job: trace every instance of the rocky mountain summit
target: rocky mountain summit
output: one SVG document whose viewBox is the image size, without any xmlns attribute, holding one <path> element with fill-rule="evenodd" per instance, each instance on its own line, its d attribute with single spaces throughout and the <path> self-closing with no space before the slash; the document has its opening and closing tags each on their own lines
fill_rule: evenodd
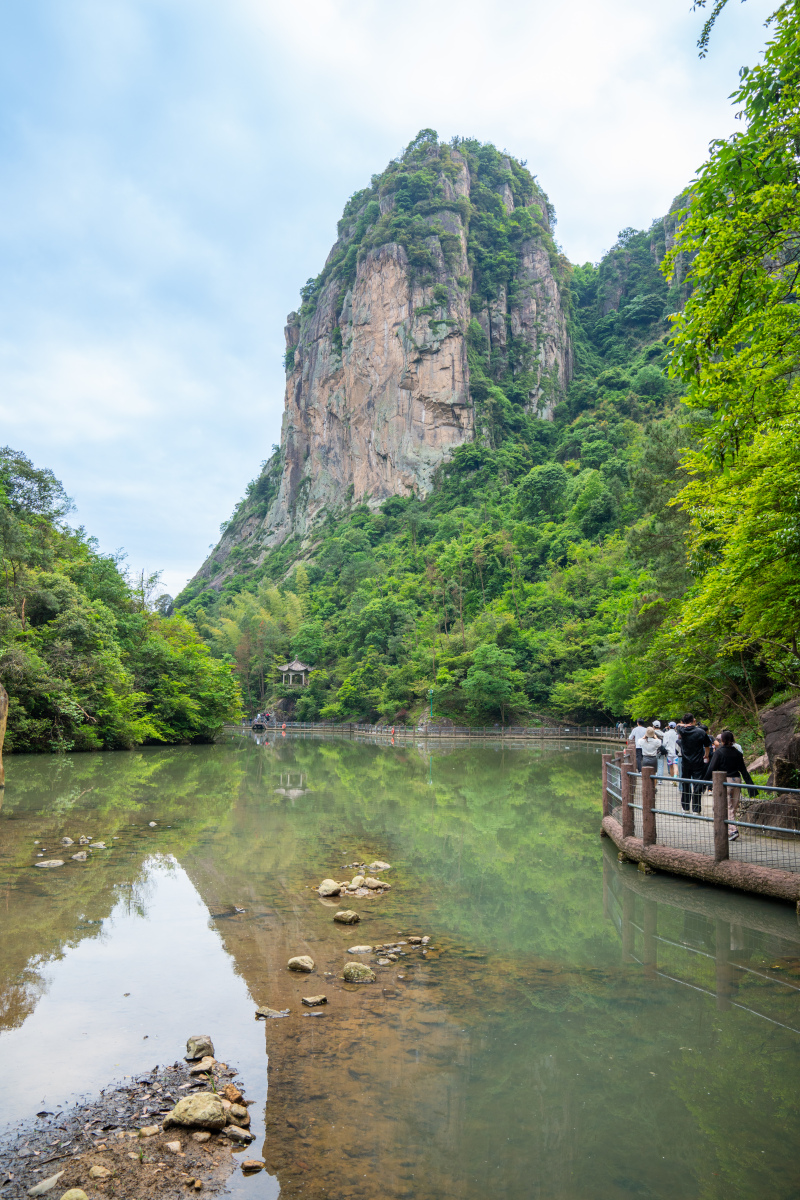
<svg viewBox="0 0 800 1200">
<path fill-rule="evenodd" d="M 552 209 L 537 182 L 522 164 L 491 146 L 464 139 L 442 145 L 433 130 L 424 130 L 387 169 L 348 201 L 323 272 L 303 287 L 301 310 L 289 314 L 286 327 L 286 392 L 281 444 L 250 488 L 197 577 L 219 589 L 232 571 L 259 564 L 270 549 L 293 537 L 306 539 L 321 514 L 338 512 L 349 503 L 379 504 L 392 495 L 428 494 L 438 467 L 461 444 L 475 440 L 490 444 L 493 412 L 512 405 L 549 420 L 570 379 L 572 364 L 564 301 L 565 266 L 551 235 Z"/>
</svg>

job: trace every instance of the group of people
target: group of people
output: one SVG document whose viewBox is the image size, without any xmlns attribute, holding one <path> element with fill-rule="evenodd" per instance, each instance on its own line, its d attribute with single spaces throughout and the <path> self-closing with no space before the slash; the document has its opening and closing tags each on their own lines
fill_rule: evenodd
<svg viewBox="0 0 800 1200">
<path fill-rule="evenodd" d="M 681 780 L 681 805 L 685 812 L 699 815 L 701 811 L 701 797 L 715 771 L 724 771 L 726 778 L 730 841 L 737 839 L 740 833 L 733 822 L 739 799 L 742 779 L 752 787 L 753 782 L 746 765 L 741 746 L 730 729 L 723 729 L 715 735 L 710 734 L 708 727 L 698 722 L 692 713 L 686 713 L 680 722 L 652 720 L 650 724 L 638 718 L 626 741 L 635 751 L 637 772 L 646 767 L 655 768 L 657 776 L 671 776 Z"/>
</svg>

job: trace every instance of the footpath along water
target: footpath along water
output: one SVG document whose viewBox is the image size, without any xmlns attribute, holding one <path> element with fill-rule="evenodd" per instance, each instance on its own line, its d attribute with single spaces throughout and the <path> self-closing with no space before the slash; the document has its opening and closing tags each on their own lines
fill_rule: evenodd
<svg viewBox="0 0 800 1200">
<path fill-rule="evenodd" d="M 207 1033 L 247 1086 L 255 1141 L 241 1157 L 264 1157 L 268 1170 L 247 1179 L 236 1171 L 228 1188 L 234 1196 L 484 1200 L 488 1193 L 514 1199 L 769 1197 L 790 1200 L 800 1193 L 797 1075 L 800 1021 L 800 930 L 792 908 L 660 876 L 645 877 L 620 863 L 598 836 L 600 746 L 416 743 L 397 746 L 280 737 L 261 743 L 237 736 L 218 746 L 55 758 L 10 758 L 0 832 L 0 1130 L 179 1056 L 189 1033 Z M 385 894 L 321 899 L 314 888 L 327 877 L 342 881 L 375 859 L 390 863 Z M 398 959 L 378 966 L 376 954 L 357 955 L 377 974 L 375 984 L 346 984 L 341 977 L 350 946 L 404 942 L 430 935 L 428 953 L 407 943 Z M 109 846 L 76 863 L 59 841 L 84 834 Z M 311 976 L 287 971 L 288 959 L 300 954 L 315 960 Z M 256 1021 L 256 1006 L 290 1011 L 287 1018 Z M 332 921 L 340 906 L 361 914 L 354 927 Z M 37 855 L 67 860 L 54 870 L 36 869 Z M 322 994 L 328 1004 L 304 1008 L 300 999 Z"/>
</svg>

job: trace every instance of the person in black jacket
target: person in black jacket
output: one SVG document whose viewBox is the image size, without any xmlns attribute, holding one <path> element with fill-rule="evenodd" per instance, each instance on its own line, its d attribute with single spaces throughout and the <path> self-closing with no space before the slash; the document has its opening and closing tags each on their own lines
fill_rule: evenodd
<svg viewBox="0 0 800 1200">
<path fill-rule="evenodd" d="M 714 771 L 725 771 L 727 779 L 727 802 L 729 826 L 729 840 L 736 840 L 739 836 L 739 831 L 733 822 L 740 795 L 740 785 L 743 776 L 746 783 L 753 787 L 753 781 L 747 769 L 742 753 L 734 744 L 734 734 L 729 730 L 723 730 L 719 737 L 719 746 L 712 755 L 705 774 L 705 779 L 711 779 Z"/>
<path fill-rule="evenodd" d="M 682 722 L 676 725 L 680 736 L 681 776 L 686 781 L 693 779 L 704 780 L 708 758 L 707 751 L 712 746 L 712 742 L 706 730 L 697 723 L 693 714 L 686 712 Z M 682 782 L 681 787 L 681 802 L 683 810 L 687 812 L 691 809 L 696 815 L 701 813 L 701 798 L 704 788 L 702 783 Z"/>
</svg>

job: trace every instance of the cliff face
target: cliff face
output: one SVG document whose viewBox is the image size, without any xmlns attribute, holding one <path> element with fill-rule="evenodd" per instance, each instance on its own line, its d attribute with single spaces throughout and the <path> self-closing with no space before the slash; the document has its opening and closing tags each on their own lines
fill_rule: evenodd
<svg viewBox="0 0 800 1200">
<path fill-rule="evenodd" d="M 287 379 L 280 453 L 267 463 L 198 575 L 219 589 L 232 570 L 258 564 L 267 552 L 292 535 L 304 539 L 320 515 L 353 503 L 376 505 L 390 496 L 428 493 L 437 467 L 463 442 L 491 438 L 486 416 L 499 386 L 526 410 L 548 420 L 571 375 L 570 349 L 561 294 L 563 265 L 551 237 L 547 199 L 523 165 L 476 141 L 441 146 L 432 131 L 424 131 L 399 159 L 347 204 L 334 247 L 320 276 L 305 285 L 300 313 L 290 313 L 285 331 Z"/>
</svg>

